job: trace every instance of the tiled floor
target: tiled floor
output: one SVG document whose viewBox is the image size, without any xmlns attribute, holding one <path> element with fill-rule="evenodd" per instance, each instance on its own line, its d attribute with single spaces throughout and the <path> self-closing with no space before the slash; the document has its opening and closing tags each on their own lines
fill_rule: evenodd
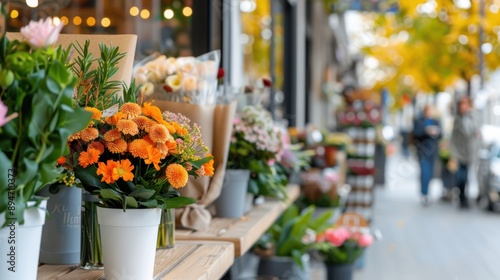
<svg viewBox="0 0 500 280">
<path fill-rule="evenodd" d="M 471 203 L 471 209 L 459 210 L 455 204 L 439 201 L 441 190 L 441 180 L 434 179 L 431 184 L 431 204 L 426 207 L 420 205 L 418 191 L 418 167 L 413 159 L 405 159 L 395 156 L 388 160 L 385 186 L 377 188 L 373 227 L 380 229 L 384 237 L 367 250 L 365 266 L 355 273 L 355 280 L 457 280 L 500 280 L 500 214 L 484 212 Z M 471 198 L 477 194 L 477 186 L 472 184 L 469 191 Z M 313 279 L 322 279 L 318 273 Z"/>
<path fill-rule="evenodd" d="M 366 252 L 364 267 L 355 272 L 354 280 L 500 280 L 500 213 L 488 213 L 478 209 L 471 200 L 471 209 L 460 210 L 452 203 L 438 201 L 441 194 L 441 181 L 435 178 L 431 183 L 431 204 L 425 207 L 420 204 L 418 176 L 419 172 L 414 159 L 404 159 L 396 155 L 387 160 L 386 185 L 377 187 L 376 194 L 374 217 L 372 226 L 379 229 L 383 235 L 383 239 L 373 244 Z M 311 280 L 322 280 L 326 279 L 323 263 L 313 262 L 311 269 Z M 469 191 L 471 198 L 477 196 L 477 185 L 472 184 Z M 241 266 L 246 267 L 252 266 L 251 262 L 245 261 Z M 235 279 L 260 279 L 253 277 L 244 277 Z"/>
</svg>

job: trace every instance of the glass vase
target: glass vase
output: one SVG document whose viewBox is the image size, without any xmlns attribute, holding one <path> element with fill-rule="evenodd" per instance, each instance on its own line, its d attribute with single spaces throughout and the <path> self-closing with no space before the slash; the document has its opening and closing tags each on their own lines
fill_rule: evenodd
<svg viewBox="0 0 500 280">
<path fill-rule="evenodd" d="M 87 192 L 84 191 L 82 195 L 81 229 L 81 251 L 80 266 L 85 269 L 103 269 L 103 260 L 99 225 L 97 219 L 97 205 L 99 201 L 96 197 Z"/>
<path fill-rule="evenodd" d="M 170 208 L 172 209 L 167 209 L 162 211 L 161 219 L 158 230 L 157 249 L 164 249 L 173 248 L 175 241 L 175 208 Z"/>
</svg>

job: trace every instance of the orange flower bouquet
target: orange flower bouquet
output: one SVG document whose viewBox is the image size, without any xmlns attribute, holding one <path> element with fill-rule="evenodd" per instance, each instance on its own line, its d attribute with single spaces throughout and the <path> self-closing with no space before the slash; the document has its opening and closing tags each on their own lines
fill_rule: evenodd
<svg viewBox="0 0 500 280">
<path fill-rule="evenodd" d="M 61 158 L 59 164 L 65 165 L 73 170 L 85 189 L 91 193 L 98 195 L 105 208 L 157 208 L 166 209 L 182 207 L 196 202 L 194 199 L 180 196 L 176 189 L 182 188 L 187 184 L 189 175 L 196 177 L 213 175 L 213 160 L 202 140 L 199 126 L 190 124 L 190 120 L 183 115 L 166 112 L 162 114 L 159 108 L 145 102 L 142 107 L 135 103 L 123 103 L 118 109 L 101 111 L 87 106 L 86 110 L 92 112 L 92 120 L 86 128 L 71 136 L 68 141 L 72 153 L 66 158 Z"/>
</svg>

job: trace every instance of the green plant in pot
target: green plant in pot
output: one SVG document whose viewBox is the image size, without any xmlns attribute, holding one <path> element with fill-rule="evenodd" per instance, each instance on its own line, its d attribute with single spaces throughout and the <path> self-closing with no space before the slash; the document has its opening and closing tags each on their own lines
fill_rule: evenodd
<svg viewBox="0 0 500 280">
<path fill-rule="evenodd" d="M 51 19 L 34 22 L 20 31 L 27 40 L 23 41 L 15 40 L 11 41 L 4 35 L 0 40 L 0 98 L 7 110 L 8 115 L 14 114 L 18 116 L 0 127 L 0 213 L 5 213 L 7 218 L 15 217 L 21 225 L 24 221 L 23 215 L 28 201 L 37 200 L 37 204 L 41 201 L 34 195 L 48 184 L 54 182 L 60 173 L 60 169 L 55 168 L 57 159 L 68 151 L 66 141 L 70 135 L 84 128 L 89 122 L 91 115 L 82 108 L 75 106 L 72 97 L 77 78 L 66 65 L 70 50 L 50 47 L 56 41 L 61 27 L 52 26 Z M 14 212 L 8 211 L 8 205 L 16 204 Z"/>
<path fill-rule="evenodd" d="M 285 274 L 292 273 L 300 279 L 308 279 L 308 263 L 309 257 L 308 253 L 314 244 L 316 232 L 324 231 L 329 225 L 328 221 L 333 214 L 333 211 L 328 211 L 313 219 L 314 206 L 312 206 L 300 211 L 297 205 L 292 204 L 258 241 L 254 248 L 254 253 L 260 256 L 259 271 L 259 275 L 271 275 L 281 277 Z"/>
<path fill-rule="evenodd" d="M 282 199 L 286 199 L 286 186 L 288 182 L 288 178 L 285 174 L 277 172 L 276 165 L 283 145 L 280 131 L 274 124 L 270 113 L 263 108 L 258 106 L 245 106 L 237 115 L 233 121 L 233 130 L 228 157 L 227 169 L 248 169 L 251 173 L 250 180 L 248 186 L 248 192 L 257 195 L 267 196 Z"/>
<path fill-rule="evenodd" d="M 22 28 L 21 32 L 25 40 L 9 40 L 5 34 L 0 39 L 0 251 L 14 253 L 16 261 L 12 264 L 2 261 L 0 265 L 0 279 L 36 279 L 42 228 L 46 218 L 41 208 L 46 208 L 46 200 L 36 195 L 40 190 L 56 180 L 62 170 L 56 167 L 57 158 L 68 152 L 67 140 L 70 135 L 86 127 L 92 115 L 75 105 L 72 96 L 77 79 L 66 65 L 69 53 L 68 49 L 52 47 L 59 35 L 62 25 L 54 26 L 50 18 L 36 22 L 32 21 L 29 25 Z M 6 242 L 9 237 L 15 242 Z"/>
</svg>

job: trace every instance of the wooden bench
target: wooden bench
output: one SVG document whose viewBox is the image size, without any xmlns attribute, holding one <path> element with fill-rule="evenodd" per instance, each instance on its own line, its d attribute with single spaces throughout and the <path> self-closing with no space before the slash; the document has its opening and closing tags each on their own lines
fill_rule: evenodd
<svg viewBox="0 0 500 280">
<path fill-rule="evenodd" d="M 275 200 L 267 198 L 263 204 L 257 205 L 244 216 L 240 218 L 213 218 L 210 225 L 210 228 L 206 231 L 176 230 L 176 240 L 207 241 L 220 241 L 234 243 L 234 253 L 235 257 L 239 257 L 249 250 L 253 245 L 261 236 L 275 221 L 291 203 L 297 199 L 300 193 L 300 189 L 298 185 L 289 185 L 287 188 L 288 199 L 284 201 Z"/>
<path fill-rule="evenodd" d="M 220 279 L 232 265 L 234 261 L 234 245 L 228 242 L 194 241 L 177 241 L 173 249 L 163 249 L 157 250 L 155 263 L 154 276 L 155 280 L 159 279 L 166 280 L 188 279 L 201 280 Z M 82 269 L 75 265 L 41 265 L 38 270 L 38 280 L 69 279 L 79 280 L 88 279 L 100 280 L 104 279 L 104 270 L 88 270 Z"/>
</svg>

